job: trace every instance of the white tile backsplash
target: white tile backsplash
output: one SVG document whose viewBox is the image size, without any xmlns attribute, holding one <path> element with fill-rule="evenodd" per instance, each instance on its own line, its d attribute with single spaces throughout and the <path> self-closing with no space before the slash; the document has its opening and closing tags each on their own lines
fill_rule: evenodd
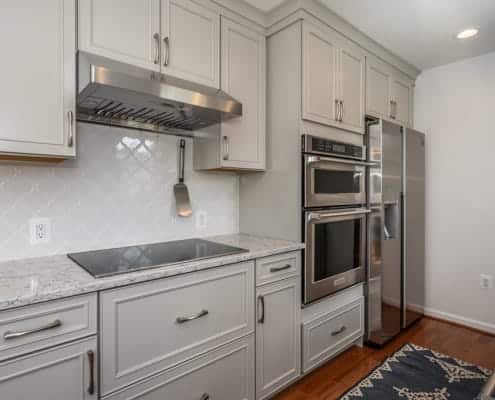
<svg viewBox="0 0 495 400">
<path fill-rule="evenodd" d="M 35 164 L 0 164 L 0 261 L 5 260 L 40 256 L 194 237 L 234 233 L 238 233 L 238 176 L 230 173 L 205 173 L 192 171 L 192 140 L 187 138 L 185 180 L 189 189 L 193 210 L 206 212 L 207 227 L 197 226 L 195 215 L 187 219 L 176 217 L 173 187 L 177 180 L 177 137 L 87 124 L 78 124 L 78 158 L 57 165 Z M 49 218 L 51 222 L 51 243 L 31 245 L 29 223 L 30 218 Z"/>
</svg>

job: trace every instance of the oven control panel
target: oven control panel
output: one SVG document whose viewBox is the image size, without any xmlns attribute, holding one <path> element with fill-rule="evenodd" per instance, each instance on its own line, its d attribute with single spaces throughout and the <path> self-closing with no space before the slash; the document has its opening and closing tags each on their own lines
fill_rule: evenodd
<svg viewBox="0 0 495 400">
<path fill-rule="evenodd" d="M 346 143 L 334 141 L 308 135 L 303 135 L 303 152 L 337 156 L 342 157 L 364 160 L 365 156 L 365 146 L 358 146 Z"/>
</svg>

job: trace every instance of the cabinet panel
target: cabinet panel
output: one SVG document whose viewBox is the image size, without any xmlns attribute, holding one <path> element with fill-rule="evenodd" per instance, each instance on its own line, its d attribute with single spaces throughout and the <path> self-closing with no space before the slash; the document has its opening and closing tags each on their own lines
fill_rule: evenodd
<svg viewBox="0 0 495 400">
<path fill-rule="evenodd" d="M 160 70 L 159 56 L 160 42 L 160 0 L 79 0 L 79 49 L 85 51 L 140 67 L 157 71 Z M 155 33 L 159 37 L 154 37 Z"/>
<path fill-rule="evenodd" d="M 98 389 L 97 350 L 96 337 L 87 340 L 51 349 L 47 351 L 36 353 L 7 362 L 0 363 L 0 391 L 2 399 L 17 400 L 35 399 L 40 400 L 53 400 L 57 399 L 72 400 L 96 400 L 98 396 Z M 93 364 L 91 369 L 90 352 L 93 356 Z M 89 391 L 92 385 L 93 392 Z"/>
<path fill-rule="evenodd" d="M 212 351 L 201 357 L 181 365 L 157 376 L 108 397 L 107 400 L 133 400 L 137 399 L 146 400 L 208 400 L 254 400 L 254 337 L 252 335 L 227 345 L 217 350 Z"/>
<path fill-rule="evenodd" d="M 254 262 L 248 262 L 233 266 L 155 281 L 101 293 L 101 311 L 102 387 L 103 394 L 107 394 L 119 388 L 171 367 L 227 342 L 248 334 L 254 330 Z M 137 337 L 141 339 L 140 345 L 136 346 Z"/>
<path fill-rule="evenodd" d="M 390 118 L 390 87 L 391 75 L 388 68 L 373 58 L 369 57 L 367 60 L 367 72 L 366 77 L 367 87 L 366 100 L 366 110 L 368 114 L 381 118 Z"/>
<path fill-rule="evenodd" d="M 287 385 L 300 375 L 300 279 L 295 278 L 285 280 L 257 288 L 258 321 L 256 331 L 256 381 L 257 399 L 265 399 L 270 397 L 273 393 Z"/>
<path fill-rule="evenodd" d="M 364 101 L 365 97 L 365 54 L 347 43 L 344 48 L 339 52 L 340 94 L 340 98 L 343 102 L 342 109 L 342 128 L 358 132 L 359 133 L 364 133 L 364 123 L 365 105 Z"/>
<path fill-rule="evenodd" d="M 395 101 L 394 119 L 398 121 L 398 122 L 407 126 L 411 126 L 411 111 L 412 103 L 411 99 L 412 95 L 412 87 L 410 83 L 394 77 L 391 84 L 392 86 L 391 90 L 392 96 L 393 101 Z"/>
<path fill-rule="evenodd" d="M 161 19 L 163 43 L 162 71 L 166 74 L 208 86 L 219 88 L 220 84 L 220 15 L 197 3 L 189 0 L 161 0 Z"/>
<path fill-rule="evenodd" d="M 222 90 L 242 103 L 243 111 L 242 117 L 229 120 L 221 123 L 221 139 L 228 142 L 220 145 L 225 146 L 221 160 L 222 166 L 236 168 L 265 169 L 265 108 L 266 86 L 266 45 L 264 36 L 230 20 L 222 17 Z"/>
<path fill-rule="evenodd" d="M 337 39 L 328 32 L 323 32 L 315 27 L 305 23 L 303 26 L 303 109 L 302 118 L 319 123 L 338 126 L 336 113 L 337 87 L 337 47 L 336 45 Z"/>
<path fill-rule="evenodd" d="M 0 109 L 0 154 L 22 154 L 64 157 L 75 156 L 75 118 L 69 118 L 69 112 L 75 113 L 76 0 L 4 0 L 0 16 L 0 46 L 3 60 L 0 81 L 2 105 Z"/>
<path fill-rule="evenodd" d="M 96 334 L 97 326 L 97 298 L 96 294 L 80 296 L 8 310 L 0 312 L 0 361 L 83 337 Z"/>
</svg>

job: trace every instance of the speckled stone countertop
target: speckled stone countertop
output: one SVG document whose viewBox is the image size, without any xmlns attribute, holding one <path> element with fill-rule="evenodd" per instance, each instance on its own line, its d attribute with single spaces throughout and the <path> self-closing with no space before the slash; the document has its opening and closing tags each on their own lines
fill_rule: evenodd
<svg viewBox="0 0 495 400">
<path fill-rule="evenodd" d="M 168 277 L 245 261 L 268 256 L 303 249 L 304 244 L 282 240 L 271 239 L 241 234 L 211 237 L 205 239 L 247 249 L 250 252 L 178 264 L 96 279 L 64 255 L 0 262 L 0 311 L 45 301 L 98 291 L 150 280 Z"/>
</svg>

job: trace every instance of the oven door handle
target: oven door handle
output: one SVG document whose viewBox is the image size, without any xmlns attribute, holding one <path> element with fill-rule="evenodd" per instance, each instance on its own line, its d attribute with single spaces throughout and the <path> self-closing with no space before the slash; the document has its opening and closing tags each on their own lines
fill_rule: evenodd
<svg viewBox="0 0 495 400">
<path fill-rule="evenodd" d="M 334 162 L 344 164 L 354 165 L 361 166 L 376 167 L 380 165 L 380 163 L 374 162 L 368 162 L 357 160 L 349 160 L 337 158 L 324 157 L 318 156 L 309 156 L 307 159 L 307 164 L 313 164 L 323 162 Z"/>
<path fill-rule="evenodd" d="M 349 216 L 356 215 L 365 215 L 371 213 L 371 210 L 364 209 L 360 209 L 360 210 L 349 211 L 326 213 L 315 212 L 309 213 L 308 217 L 308 221 L 326 219 L 324 218 L 335 217 Z"/>
</svg>

